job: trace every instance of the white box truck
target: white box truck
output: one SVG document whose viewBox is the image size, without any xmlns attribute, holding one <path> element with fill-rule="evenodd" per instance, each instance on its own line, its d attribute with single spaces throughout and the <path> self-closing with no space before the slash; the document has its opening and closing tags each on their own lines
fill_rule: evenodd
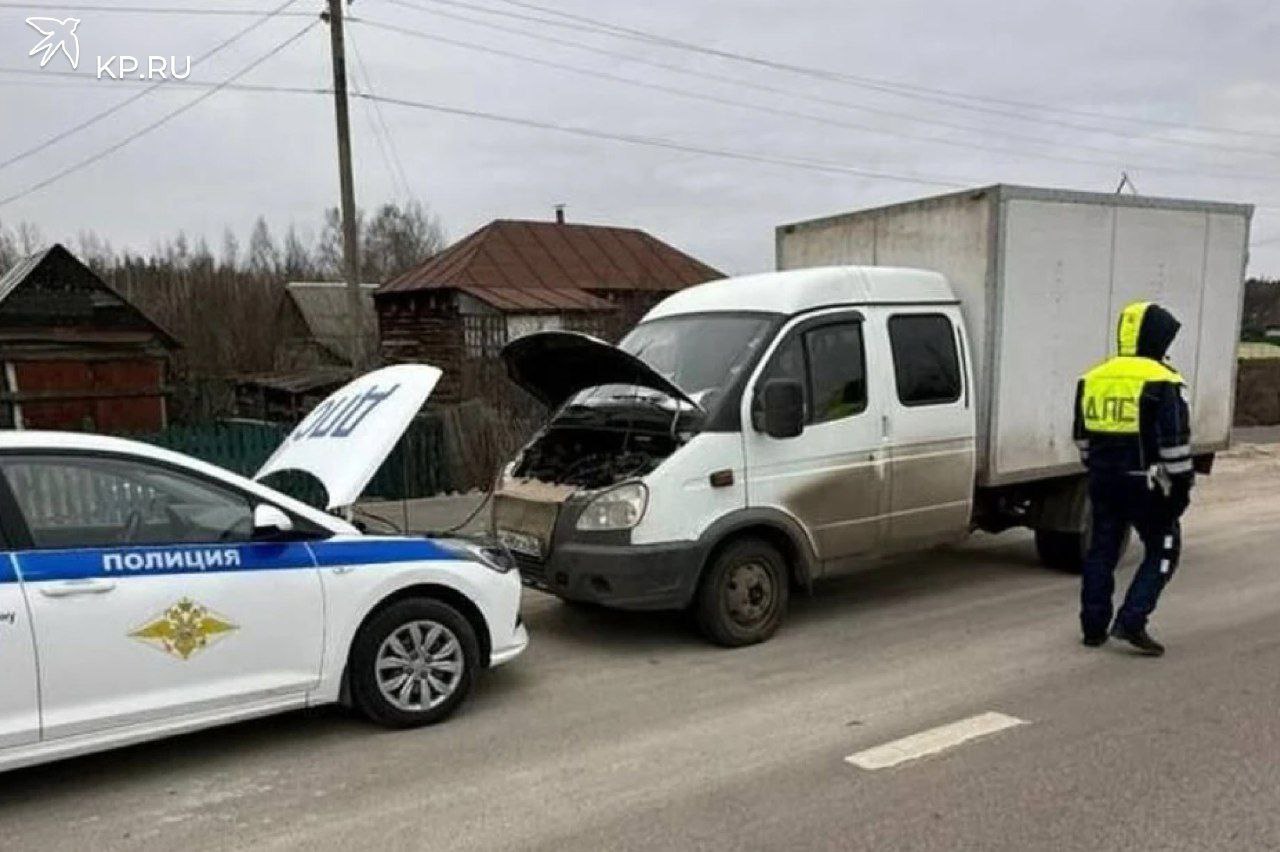
<svg viewBox="0 0 1280 852">
<path fill-rule="evenodd" d="M 1129 300 L 1158 300 L 1184 323 L 1171 355 L 1191 387 L 1194 453 L 1202 470 L 1228 442 L 1250 206 L 995 186 L 906 204 L 783 226 L 777 232 L 779 272 L 712 282 L 677 293 L 657 305 L 617 346 L 572 332 L 542 332 L 515 340 L 502 352 L 511 378 L 555 411 L 547 424 L 502 472 L 492 513 L 496 533 L 514 553 L 527 583 L 566 599 L 632 609 L 691 608 L 707 637 L 730 646 L 760 641 L 772 634 L 784 614 L 790 587 L 857 569 L 883 556 L 960 540 L 976 529 L 1033 528 L 1041 557 L 1052 566 L 1077 569 L 1087 537 L 1087 497 L 1070 430 L 1076 377 L 1112 352 L 1116 315 Z"/>
<path fill-rule="evenodd" d="M 1183 323 L 1170 355 L 1192 391 L 1193 445 L 1200 455 L 1227 448 L 1233 413 L 1235 368 L 1252 206 L 999 185 L 922 200 L 781 226 L 776 233 L 777 268 L 781 270 L 838 264 L 917 267 L 942 272 L 956 292 L 971 337 L 978 404 L 978 486 L 1000 486 L 1079 471 L 1071 434 L 1070 395 L 1082 370 L 1114 353 L 1114 323 L 1122 306 L 1138 299 L 1160 302 Z"/>
</svg>

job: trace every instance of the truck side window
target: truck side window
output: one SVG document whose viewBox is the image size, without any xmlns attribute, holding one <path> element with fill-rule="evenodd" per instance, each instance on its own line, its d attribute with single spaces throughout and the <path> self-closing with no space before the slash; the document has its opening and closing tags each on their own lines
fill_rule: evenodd
<svg viewBox="0 0 1280 852">
<path fill-rule="evenodd" d="M 806 372 L 805 357 L 800 334 L 792 334 L 775 351 L 762 375 L 761 388 L 764 381 L 772 379 L 790 379 L 799 382 L 804 390 L 806 412 L 811 410 Z M 758 408 L 760 398 L 756 397 L 757 410 L 753 410 L 753 418 L 758 420 L 762 413 Z M 759 429 L 764 427 L 758 421 L 755 426 Z M 810 419 L 806 415 L 806 422 Z"/>
<path fill-rule="evenodd" d="M 904 406 L 916 406 L 952 403 L 960 398 L 962 386 L 952 322 L 945 316 L 938 314 L 915 314 L 890 317 L 888 327 L 899 399 Z"/>
<path fill-rule="evenodd" d="M 821 326 L 805 333 L 804 338 L 810 377 L 811 423 L 822 423 L 854 415 L 865 410 L 867 403 L 866 375 L 861 324 L 854 321 Z"/>
<path fill-rule="evenodd" d="M 799 335 L 793 335 L 780 346 L 774 354 L 764 375 L 765 379 L 791 379 L 805 383 L 805 368 L 804 353 L 801 347 L 801 341 Z"/>
</svg>

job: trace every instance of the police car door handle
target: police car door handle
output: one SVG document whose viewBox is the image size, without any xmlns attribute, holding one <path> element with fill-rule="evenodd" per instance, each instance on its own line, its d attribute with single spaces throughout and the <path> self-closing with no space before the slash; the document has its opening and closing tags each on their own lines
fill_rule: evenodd
<svg viewBox="0 0 1280 852">
<path fill-rule="evenodd" d="M 112 581 L 86 579 L 65 581 L 53 586 L 42 587 L 40 591 L 45 596 L 55 598 L 68 597 L 77 595 L 96 594 L 102 594 L 107 593 L 115 589 L 116 583 Z"/>
</svg>

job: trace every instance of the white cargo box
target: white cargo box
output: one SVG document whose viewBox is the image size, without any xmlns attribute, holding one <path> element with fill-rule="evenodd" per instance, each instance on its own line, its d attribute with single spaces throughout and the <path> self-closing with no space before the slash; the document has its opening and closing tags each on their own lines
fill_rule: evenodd
<svg viewBox="0 0 1280 852">
<path fill-rule="evenodd" d="M 902 266 L 936 270 L 946 275 L 959 297 L 974 354 L 978 411 L 978 485 L 991 486 L 1036 480 L 1080 470 L 1071 438 L 1071 405 L 1078 375 L 1115 351 L 1115 322 L 1121 307 L 1134 300 L 1151 300 L 1167 306 L 1183 324 L 1170 357 L 1190 385 L 1194 443 L 1197 453 L 1227 448 L 1233 412 L 1236 353 L 1252 206 L 1000 185 L 782 226 L 776 230 L 778 269 L 840 264 Z"/>
</svg>

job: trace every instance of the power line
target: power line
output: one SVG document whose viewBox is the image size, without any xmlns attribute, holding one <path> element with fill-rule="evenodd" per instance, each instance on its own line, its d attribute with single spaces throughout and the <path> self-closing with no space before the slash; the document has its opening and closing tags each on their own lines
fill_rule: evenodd
<svg viewBox="0 0 1280 852">
<path fill-rule="evenodd" d="M 0 171 L 33 155 L 91 126 L 140 100 L 158 88 L 174 81 L 166 79 L 162 79 L 110 107 L 98 112 L 70 127 L 0 162 Z M 243 38 L 269 21 L 283 14 L 285 9 L 298 0 L 287 0 L 273 9 L 260 14 L 257 20 L 244 27 L 200 55 L 191 63 L 198 65 Z"/>
<path fill-rule="evenodd" d="M 234 17 L 256 17 L 270 13 L 265 10 L 245 9 L 226 9 L 202 7 L 166 7 L 86 4 L 59 4 L 56 10 L 60 13 L 67 11 L 105 13 L 176 15 Z M 49 10 L 49 3 L 10 2 L 12 0 L 0 0 L 0 8 Z M 278 17 L 304 18 L 314 17 L 315 13 L 299 11 L 279 14 Z"/>
<path fill-rule="evenodd" d="M 458 0 L 427 0 L 432 3 L 554 27 L 647 43 L 841 84 L 914 100 L 935 103 L 958 109 L 1000 116 L 1026 122 L 1045 124 L 1163 144 L 1275 156 L 1275 151 L 1196 140 L 1136 137 L 1130 132 L 1093 124 L 1085 124 L 1044 116 L 1029 116 L 1000 107 L 965 102 L 959 98 L 1001 103 L 999 99 L 973 95 L 962 96 L 942 90 L 908 84 L 894 83 L 845 73 L 782 62 L 710 47 L 640 30 L 635 30 L 576 15 L 570 20 L 556 20 L 481 6 Z M 1186 130 L 1258 137 L 1274 141 L 1280 136 L 1257 131 L 1243 131 L 1227 128 L 1207 129 L 1167 122 L 1152 121 L 1152 123 Z M 1060 109 L 1045 105 L 1023 104 L 1019 107 L 1049 111 Z M 565 17 L 570 14 L 542 7 L 535 8 Z M 1146 119 L 1125 119 L 1142 124 Z M 420 11 L 434 11 L 419 6 Z M 513 5 L 512 0 L 499 0 Z"/>
<path fill-rule="evenodd" d="M 405 193 L 402 182 L 393 165 L 390 153 L 387 148 L 387 141 L 374 115 L 377 104 L 369 101 L 365 101 L 363 112 L 369 132 L 379 153 L 382 164 L 391 185 L 394 196 L 398 199 L 404 197 Z M 348 39 L 348 43 L 354 47 L 354 40 Z"/>
<path fill-rule="evenodd" d="M 352 22 L 368 27 L 498 56 L 514 59 L 528 63 L 686 98 L 735 107 L 772 115 L 807 120 L 832 126 L 984 152 L 1043 159 L 1058 163 L 1075 163 L 1112 169 L 1130 161 L 1102 160 L 1021 150 L 950 138 L 924 135 L 894 129 L 844 121 L 826 116 L 725 97 L 646 81 L 463 40 L 362 18 L 347 18 Z M 1141 166 L 1147 170 L 1235 180 L 1265 180 L 1280 181 L 1280 174 L 1216 173 L 1201 168 L 1149 163 Z"/>
<path fill-rule="evenodd" d="M 319 95 L 332 94 L 332 88 L 273 84 L 252 84 L 236 83 L 226 84 L 186 79 L 181 80 L 171 79 L 166 88 L 207 90 L 220 88 L 227 91 Z M 101 81 L 89 74 L 74 71 L 40 70 L 24 68 L 10 68 L 0 67 L 0 75 L 6 75 L 27 77 L 24 85 L 37 85 L 94 88 L 101 89 Z M 148 81 L 124 77 L 113 81 L 112 85 L 150 86 Z"/>
<path fill-rule="evenodd" d="M 315 19 L 289 38 L 279 43 L 266 53 L 191 100 L 131 134 L 96 153 L 87 157 L 20 191 L 0 199 L 0 208 L 50 185 L 69 175 L 81 170 L 128 145 L 198 105 L 229 86 L 243 76 L 278 54 L 312 30 L 320 21 Z"/>
<path fill-rule="evenodd" d="M 551 123 L 542 121 L 400 98 L 374 95 L 366 93 L 352 93 L 353 97 L 376 100 L 386 104 L 506 124 L 559 132 L 592 139 L 614 141 L 681 152 L 742 161 L 881 180 L 951 188 L 961 188 L 969 184 L 950 178 L 899 174 L 855 168 L 832 162 L 805 158 L 785 158 L 703 146 L 655 137 L 640 136 Z"/>
<path fill-rule="evenodd" d="M 370 125 L 394 184 L 398 179 L 404 202 L 412 200 L 412 192 L 409 181 L 392 134 L 384 116 L 379 102 L 375 100 L 366 100 L 366 115 L 370 120 Z M 371 94 L 376 94 L 372 79 L 355 39 L 349 35 L 348 39 L 363 82 L 363 88 Z M 348 23 L 354 19 L 347 17 Z"/>
<path fill-rule="evenodd" d="M 1149 118 L 1138 118 L 1093 110 L 1087 110 L 922 86 L 898 81 L 805 67 L 707 47 L 646 31 L 625 27 L 552 8 L 511 0 L 498 0 L 508 5 L 555 15 L 575 24 L 527 15 L 516 15 L 489 8 L 445 0 L 430 0 L 471 10 L 580 31 L 636 39 L 664 46 L 701 52 L 721 58 L 758 64 L 769 68 L 871 86 L 898 96 L 921 95 L 949 106 L 968 108 L 965 104 L 955 104 L 956 100 L 1000 105 L 1015 108 L 1208 134 L 1221 134 L 1280 141 L 1280 134 Z M 91 11 L 97 13 L 240 17 L 256 17 L 264 13 L 254 9 L 222 9 L 203 7 L 183 7 L 85 4 L 59 5 L 59 11 Z M 47 3 L 0 1 L 0 8 L 47 10 Z M 1111 128 L 1068 124 L 1063 126 L 1115 134 Z M 313 12 L 285 12 L 277 16 L 288 18 L 310 18 Z M 1248 148 L 1228 148 L 1227 150 L 1274 155 L 1272 151 Z M 1041 120 L 1001 111 L 995 114 L 1027 121 Z M 1157 140 L 1159 143 L 1197 145 L 1193 140 Z"/>
<path fill-rule="evenodd" d="M 824 72 L 851 80 L 924 94 L 1069 115 L 1208 133 L 1226 134 L 1280 141 L 1280 134 L 1201 125 L 1119 115 L 1093 110 L 1085 110 L 928 87 L 880 78 L 844 74 L 840 72 Z M 550 14 L 569 20 L 663 44 L 688 48 L 700 47 L 665 36 L 606 22 L 521 0 L 497 0 L 509 6 Z M 725 51 L 717 51 L 716 55 L 737 60 L 759 62 L 769 66 L 808 73 L 810 69 Z"/>
<path fill-rule="evenodd" d="M 793 89 L 768 85 L 744 78 L 684 67 L 583 43 L 460 14 L 422 6 L 408 0 L 385 0 L 389 4 L 525 38 L 566 47 L 610 58 L 638 64 L 686 76 L 779 95 L 792 100 L 800 100 L 853 112 L 882 116 L 957 131 L 987 136 L 993 131 L 989 125 L 977 127 L 944 119 L 833 99 Z M 1002 129 L 998 132 L 1003 139 L 1057 148 L 1062 146 L 1062 139 L 1049 139 Z M 1116 158 L 1129 165 L 1132 156 L 1131 152 L 1080 142 L 1071 142 L 1072 149 L 1095 152 Z M 1144 141 L 1160 142 L 1164 140 L 1149 139 Z M 1268 156 L 1280 157 L 1279 152 Z"/>
</svg>

